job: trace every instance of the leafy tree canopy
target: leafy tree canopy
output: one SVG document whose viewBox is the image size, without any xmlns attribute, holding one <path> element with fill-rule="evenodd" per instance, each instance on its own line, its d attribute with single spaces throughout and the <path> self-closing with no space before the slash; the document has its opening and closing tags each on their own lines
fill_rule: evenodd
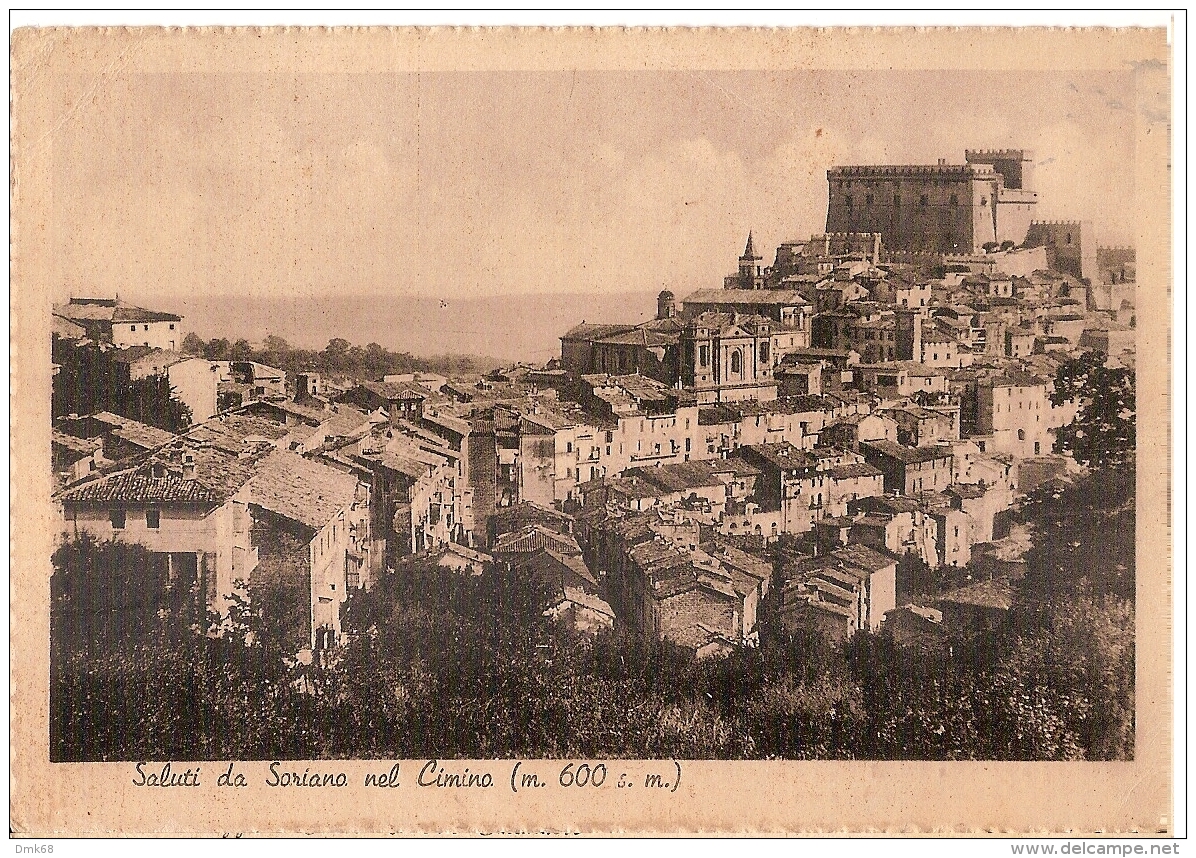
<svg viewBox="0 0 1196 858">
<path fill-rule="evenodd" d="M 1065 363 L 1058 368 L 1051 400 L 1056 407 L 1070 402 L 1079 405 L 1075 421 L 1057 430 L 1055 452 L 1070 454 L 1079 462 L 1087 466 L 1100 468 L 1124 464 L 1133 459 L 1136 446 L 1136 403 L 1135 376 L 1132 370 L 1122 367 L 1109 367 L 1103 352 L 1088 352 Z"/>
</svg>

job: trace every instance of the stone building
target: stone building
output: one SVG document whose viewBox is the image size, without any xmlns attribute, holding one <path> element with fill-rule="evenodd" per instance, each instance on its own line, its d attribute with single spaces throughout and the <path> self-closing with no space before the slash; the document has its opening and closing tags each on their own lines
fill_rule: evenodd
<svg viewBox="0 0 1196 858">
<path fill-rule="evenodd" d="M 1024 243 L 1038 198 L 1032 189 L 1032 156 L 1027 150 L 967 151 L 964 165 L 947 164 L 942 158 L 937 165 L 838 166 L 828 170 L 829 196 L 826 229 L 828 233 L 880 232 L 884 247 L 890 251 L 934 254 L 981 252 L 985 245 L 1010 241 L 1016 246 Z"/>
<path fill-rule="evenodd" d="M 1100 281 L 1096 241 L 1092 223 L 1087 221 L 1035 221 L 1030 224 L 1024 243 L 1030 247 L 1045 247 L 1048 265 L 1051 269 L 1071 275 L 1082 280 Z"/>
<path fill-rule="evenodd" d="M 72 297 L 67 304 L 55 305 L 53 314 L 85 329 L 88 337 L 94 341 L 110 343 L 117 347 L 145 346 L 175 352 L 182 346 L 181 315 L 150 310 L 132 305 L 115 298 Z"/>
</svg>

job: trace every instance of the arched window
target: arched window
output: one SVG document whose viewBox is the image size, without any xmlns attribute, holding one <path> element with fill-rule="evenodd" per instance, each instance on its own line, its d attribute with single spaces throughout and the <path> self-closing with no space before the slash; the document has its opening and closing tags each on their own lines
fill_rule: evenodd
<svg viewBox="0 0 1196 858">
<path fill-rule="evenodd" d="M 1018 429 L 1018 440 L 1023 442 L 1026 438 L 1026 434 L 1024 429 Z"/>
<path fill-rule="evenodd" d="M 730 372 L 733 374 L 740 374 L 742 371 L 742 352 L 737 349 L 731 353 L 730 368 Z"/>
</svg>

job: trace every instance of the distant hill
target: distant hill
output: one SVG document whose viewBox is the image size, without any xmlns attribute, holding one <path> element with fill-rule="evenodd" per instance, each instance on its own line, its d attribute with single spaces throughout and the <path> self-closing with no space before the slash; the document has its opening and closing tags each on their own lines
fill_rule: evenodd
<svg viewBox="0 0 1196 858">
<path fill-rule="evenodd" d="M 296 347 L 321 348 L 336 336 L 362 347 L 374 341 L 388 349 L 406 351 L 418 356 L 458 354 L 507 360 L 544 361 L 559 354 L 559 336 L 581 321 L 634 323 L 653 317 L 657 300 L 652 293 L 518 295 L 452 300 L 442 307 L 440 299 L 391 295 L 370 297 L 348 296 L 316 299 L 215 297 L 180 295 L 121 295 L 143 306 L 176 312 L 184 316 L 183 328 L 206 340 L 215 337 L 261 342 L 267 335 L 279 335 Z"/>
</svg>

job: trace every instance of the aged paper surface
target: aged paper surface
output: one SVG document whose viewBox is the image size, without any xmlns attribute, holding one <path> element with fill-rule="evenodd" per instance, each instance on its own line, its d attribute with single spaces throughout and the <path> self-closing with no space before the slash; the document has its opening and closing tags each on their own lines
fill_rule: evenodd
<svg viewBox="0 0 1196 858">
<path fill-rule="evenodd" d="M 550 833 L 1164 833 L 1172 831 L 1170 473 L 1170 48 L 1163 30 L 186 30 L 64 29 L 16 32 L 13 41 L 12 458 L 12 830 L 19 835 Z M 1052 221 L 1097 219 L 1112 245 L 1132 245 L 1136 260 L 1135 334 L 1138 384 L 1136 545 L 1136 698 L 1129 754 L 1108 762 L 825 760 L 621 760 L 616 753 L 584 758 L 462 760 L 450 749 L 425 748 L 423 759 L 289 761 L 279 752 L 249 759 L 128 756 L 101 762 L 50 762 L 50 558 L 64 528 L 51 462 L 52 307 L 75 297 L 109 298 L 184 316 L 178 335 L 161 350 L 181 352 L 191 306 L 248 300 L 289 300 L 290 323 L 252 332 L 232 316 L 200 331 L 202 337 L 256 340 L 276 330 L 302 346 L 305 325 L 317 350 L 331 337 L 417 351 L 398 336 L 355 332 L 375 298 L 392 313 L 396 294 L 433 301 L 448 311 L 415 325 L 395 317 L 395 330 L 424 329 L 419 354 L 468 353 L 546 364 L 535 335 L 462 346 L 454 304 L 474 296 L 639 292 L 715 289 L 739 246 L 715 246 L 766 210 L 779 225 L 755 251 L 766 263 L 779 242 L 834 231 L 824 218 L 824 172 L 842 164 L 904 164 L 916 138 L 929 134 L 952 164 L 968 149 L 1018 145 L 983 106 L 1006 85 L 1030 98 L 1040 83 L 1073 80 L 1077 99 L 1106 84 L 1118 134 L 1105 140 L 1059 102 L 1054 151 L 1039 151 L 1040 207 Z M 677 183 L 703 216 L 665 232 L 662 216 L 606 223 L 608 196 L 677 199 Z M 649 147 L 658 129 L 637 118 L 647 111 L 685 129 L 681 146 L 635 163 L 636 145 L 604 149 L 579 130 L 609 127 Z M 767 204 L 743 204 L 732 191 L 759 195 L 762 181 L 714 140 L 736 125 L 774 156 Z M 577 165 L 606 159 L 622 184 L 593 183 L 556 206 L 547 173 L 586 174 Z M 784 96 L 840 117 L 853 102 L 857 120 L 847 132 L 819 121 L 790 133 Z M 416 117 L 391 161 L 359 131 L 401 116 Z M 325 305 L 349 292 L 368 302 L 355 321 L 332 328 Z M 520 113 L 536 132 L 552 128 L 551 156 L 521 154 Z M 485 775 L 493 785 L 473 789 L 425 785 L 442 772 Z M 442 176 L 474 171 L 456 200 L 431 199 L 444 186 Z M 284 515 L 285 479 L 250 504 Z M 280 773 L 332 775 L 321 788 L 284 787 Z M 199 786 L 151 787 L 166 762 Z M 1102 176 L 1109 146 L 1126 155 L 1107 182 Z M 395 244 L 387 261 L 363 237 L 373 233 Z M 549 344 L 585 318 L 580 300 L 574 317 L 547 336 Z M 1044 206 L 1047 189 L 1066 194 L 1075 208 Z M 717 110 L 687 91 L 721 89 Z M 686 257 L 710 254 L 717 266 L 677 267 Z M 1052 157 L 1078 169 L 1073 179 L 1046 166 Z M 603 784 L 578 786 L 581 764 L 589 781 L 602 765 Z M 470 254 L 476 278 L 462 281 L 460 260 Z M 246 786 L 220 786 L 231 765 Z M 939 85 L 945 88 L 941 116 L 929 108 Z M 896 120 L 888 107 L 907 98 L 908 112 Z M 332 128 L 346 110 L 361 126 Z M 340 283 L 318 266 L 337 259 Z M 634 255 L 651 274 L 630 277 Z M 250 205 L 222 210 L 223 195 Z M 545 126 L 538 112 L 560 110 Z M 466 717 L 446 708 L 445 723 Z"/>
</svg>

